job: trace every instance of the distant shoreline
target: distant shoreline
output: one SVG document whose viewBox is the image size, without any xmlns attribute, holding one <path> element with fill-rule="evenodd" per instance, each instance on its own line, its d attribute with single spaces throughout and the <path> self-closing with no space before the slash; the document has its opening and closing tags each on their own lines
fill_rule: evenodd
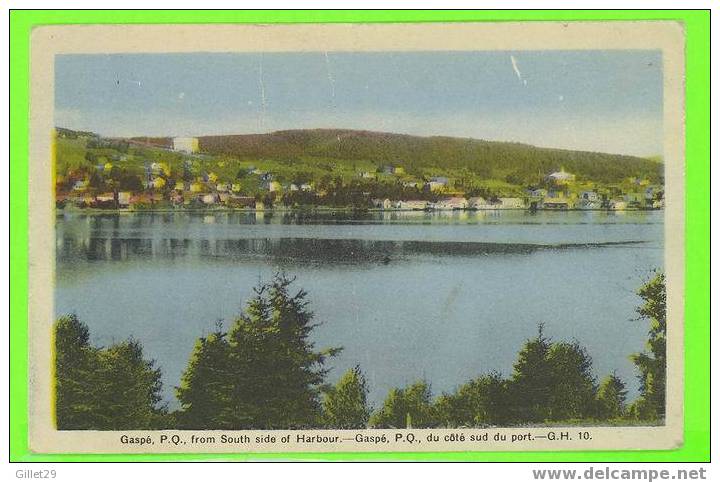
<svg viewBox="0 0 720 482">
<path fill-rule="evenodd" d="M 443 210 L 433 209 L 390 209 L 370 208 L 336 207 L 290 208 L 268 208 L 264 209 L 221 207 L 208 207 L 206 208 L 158 208 L 136 209 L 123 208 L 113 209 L 88 208 L 56 209 L 56 215 L 73 214 L 131 214 L 154 213 L 228 213 L 232 212 L 243 213 L 316 213 L 348 212 L 391 213 L 423 212 L 430 213 L 479 212 L 503 212 L 510 211 L 515 212 L 519 211 L 532 212 L 601 212 L 612 213 L 634 211 L 662 211 L 662 208 L 645 209 L 639 208 L 628 208 L 620 210 L 602 209 L 580 209 L 576 208 L 558 209 L 549 209 L 539 208 L 535 209 L 521 208 L 486 209 L 447 209 Z"/>
</svg>

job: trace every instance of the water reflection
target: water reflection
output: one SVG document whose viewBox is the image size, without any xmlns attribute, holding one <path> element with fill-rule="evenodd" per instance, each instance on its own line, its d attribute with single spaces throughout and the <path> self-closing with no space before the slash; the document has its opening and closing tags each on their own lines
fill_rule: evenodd
<svg viewBox="0 0 720 482">
<path fill-rule="evenodd" d="M 543 244 L 462 242 L 394 241 L 384 241 L 353 239 L 264 238 L 246 239 L 137 238 L 90 237 L 82 238 L 66 235 L 58 240 L 57 258 L 59 262 L 108 260 L 119 261 L 138 259 L 172 259 L 184 257 L 210 257 L 231 260 L 242 260 L 261 257 L 276 261 L 283 260 L 298 262 L 356 264 L 371 263 L 387 263 L 404 259 L 411 256 L 427 255 L 440 256 L 474 256 L 530 254 L 540 250 L 594 248 L 621 245 L 643 244 L 643 241 L 585 243 Z"/>
<path fill-rule="evenodd" d="M 98 226 L 112 225 L 118 228 L 121 224 L 138 228 L 159 223 L 250 224 L 270 224 L 293 225 L 316 224 L 345 224 L 432 223 L 455 224 L 460 223 L 553 224 L 601 223 L 605 224 L 624 223 L 662 223 L 663 211 L 546 211 L 496 210 L 477 211 L 463 210 L 447 210 L 443 211 L 260 211 L 240 211 L 194 212 L 190 211 L 106 214 L 61 213 L 59 217 L 66 220 L 84 220 L 91 225 Z"/>
</svg>

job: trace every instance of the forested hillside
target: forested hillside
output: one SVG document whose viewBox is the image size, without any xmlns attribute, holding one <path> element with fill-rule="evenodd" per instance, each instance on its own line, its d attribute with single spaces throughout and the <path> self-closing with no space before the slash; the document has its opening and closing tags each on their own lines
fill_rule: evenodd
<svg viewBox="0 0 720 482">
<path fill-rule="evenodd" d="M 450 171 L 466 170 L 479 179 L 494 179 L 518 185 L 536 183 L 550 172 L 562 168 L 577 175 L 580 179 L 603 183 L 615 183 L 629 177 L 647 178 L 653 183 L 662 183 L 663 166 L 658 157 L 644 158 L 623 155 L 536 147 L 526 144 L 440 136 L 426 137 L 366 131 L 333 129 L 314 129 L 310 130 L 290 130 L 261 134 L 206 136 L 199 138 L 201 152 L 245 159 L 269 159 L 283 161 L 302 160 L 304 164 L 335 162 L 369 162 L 379 166 L 384 164 L 400 166 L 410 174 L 421 176 L 433 173 L 441 174 Z M 172 144 L 171 138 L 153 137 L 140 137 L 132 139 L 157 147 L 169 148 Z"/>
<path fill-rule="evenodd" d="M 547 174 L 562 167 L 580 178 L 605 183 L 618 182 L 630 176 L 647 178 L 654 183 L 662 182 L 663 165 L 654 160 L 622 155 L 543 148 L 517 143 L 485 141 L 467 138 L 437 137 L 422 137 L 397 134 L 347 130 L 317 129 L 280 131 L 267 134 L 210 136 L 200 138 L 200 150 L 212 154 L 221 154 L 245 158 L 270 158 L 282 160 L 317 158 L 356 161 L 370 161 L 379 164 L 390 164 L 403 167 L 410 174 L 421 174 L 431 170 L 439 171 L 465 169 L 483 179 L 499 179 L 515 184 L 533 183 Z"/>
</svg>

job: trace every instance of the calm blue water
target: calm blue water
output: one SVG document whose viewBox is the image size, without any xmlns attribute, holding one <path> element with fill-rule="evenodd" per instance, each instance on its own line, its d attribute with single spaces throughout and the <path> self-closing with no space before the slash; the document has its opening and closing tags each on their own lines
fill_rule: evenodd
<svg viewBox="0 0 720 482">
<path fill-rule="evenodd" d="M 373 402 L 378 406 L 390 388 L 426 378 L 436 394 L 450 390 L 473 376 L 495 369 L 508 376 L 522 342 L 536 333 L 538 322 L 545 323 L 546 333 L 554 339 L 578 339 L 590 352 L 598 378 L 616 370 L 636 396 L 638 385 L 629 355 L 643 348 L 648 327 L 632 320 L 640 300 L 634 293 L 652 271 L 663 266 L 663 212 L 499 212 L 329 214 L 177 213 L 162 214 L 66 215 L 57 217 L 57 259 L 56 314 L 77 313 L 90 327 L 94 344 L 104 345 L 133 336 L 141 341 L 148 356 L 156 359 L 163 371 L 166 399 L 174 406 L 173 387 L 177 385 L 197 337 L 212 331 L 217 320 L 233 321 L 259 280 L 269 280 L 277 269 L 297 277 L 296 285 L 306 290 L 317 320 L 323 324 L 314 331 L 315 347 L 344 346 L 342 354 L 330 362 L 332 381 L 357 363 L 367 373 Z"/>
</svg>

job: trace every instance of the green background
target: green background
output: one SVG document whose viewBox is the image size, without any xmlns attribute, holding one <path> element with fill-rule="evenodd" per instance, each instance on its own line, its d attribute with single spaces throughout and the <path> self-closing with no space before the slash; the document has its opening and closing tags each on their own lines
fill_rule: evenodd
<svg viewBox="0 0 720 482">
<path fill-rule="evenodd" d="M 399 460 L 535 462 L 609 461 L 709 461 L 710 453 L 710 104 L 710 11 L 670 10 L 593 10 L 573 11 L 551 10 L 421 11 L 217 11 L 195 10 L 174 11 L 90 10 L 15 10 L 10 13 L 10 277 L 10 460 L 15 462 L 104 461 L 244 460 Z M 686 252 L 693 254 L 686 257 L 685 355 L 685 443 L 680 449 L 661 451 L 486 452 L 406 453 L 206 454 L 70 454 L 56 455 L 30 453 L 28 446 L 28 320 L 27 316 L 28 260 L 28 149 L 29 107 L 29 56 L 30 34 L 34 26 L 54 24 L 167 23 L 285 23 L 523 21 L 546 21 L 551 20 L 571 21 L 594 20 L 673 20 L 683 22 L 686 30 Z"/>
</svg>

